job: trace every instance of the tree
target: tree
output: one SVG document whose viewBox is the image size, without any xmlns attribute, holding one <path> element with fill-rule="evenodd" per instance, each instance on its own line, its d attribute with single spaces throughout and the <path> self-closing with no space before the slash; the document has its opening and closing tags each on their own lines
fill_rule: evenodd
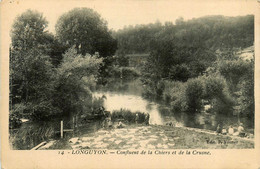
<svg viewBox="0 0 260 169">
<path fill-rule="evenodd" d="M 60 111 L 52 107 L 53 82 L 53 69 L 50 62 L 50 58 L 47 54 L 49 49 L 49 42 L 52 37 L 46 30 L 47 22 L 39 12 L 28 10 L 16 18 L 11 31 L 12 44 L 10 50 L 10 96 L 11 116 L 14 113 L 33 120 L 39 119 L 43 120 L 59 112 Z"/>
<path fill-rule="evenodd" d="M 145 66 L 147 71 L 146 73 L 155 74 L 159 77 L 169 79 L 181 81 L 185 81 L 189 78 L 197 77 L 205 72 L 206 68 L 212 64 L 215 59 L 213 52 L 207 49 L 202 46 L 197 46 L 191 47 L 180 44 L 176 44 L 174 40 L 157 39 L 154 43 L 149 57 L 147 58 L 147 62 Z"/>
<path fill-rule="evenodd" d="M 234 99 L 231 95 L 229 89 L 228 91 L 228 86 L 226 80 L 223 76 L 215 74 L 212 74 L 204 78 L 204 87 L 205 89 L 203 99 L 207 101 L 211 106 L 211 111 L 215 113 L 222 114 L 230 115 L 233 111 L 232 107 L 234 106 Z"/>
<path fill-rule="evenodd" d="M 180 17 L 176 19 L 175 22 L 176 25 L 180 25 L 184 23 L 184 18 L 182 17 Z"/>
<path fill-rule="evenodd" d="M 117 53 L 122 54 L 144 53 L 148 53 L 154 48 L 150 45 L 154 38 L 156 40 L 162 39 L 172 41 L 176 44 L 192 47 L 193 46 L 204 46 L 208 48 L 213 50 L 229 48 L 243 48 L 248 47 L 253 45 L 254 39 L 254 15 L 249 15 L 247 16 L 232 17 L 216 16 L 207 16 L 199 18 L 195 18 L 187 21 L 184 21 L 182 17 L 176 19 L 175 26 L 171 23 L 167 22 L 163 25 L 158 24 L 136 25 L 135 27 L 129 26 L 125 28 L 114 33 L 114 37 L 118 40 L 118 49 Z"/>
<path fill-rule="evenodd" d="M 239 108 L 238 111 L 240 112 L 237 112 L 243 116 L 249 117 L 247 118 L 250 119 L 252 123 L 252 126 L 254 126 L 255 107 L 254 87 L 254 60 L 250 60 L 249 62 L 248 60 L 248 68 L 245 73 L 238 85 L 239 89 L 241 89 L 237 92 L 238 98 L 238 104 L 237 104 Z"/>
<path fill-rule="evenodd" d="M 102 63 L 102 59 L 98 58 L 95 56 L 77 54 L 77 50 L 74 48 L 70 48 L 63 56 L 63 60 L 57 70 L 57 78 L 55 82 L 55 86 L 54 103 L 53 103 L 57 108 L 62 110 L 62 115 L 66 117 L 67 116 L 75 114 L 79 114 L 84 112 L 89 113 L 91 112 L 92 100 L 91 86 L 95 85 L 96 78 L 98 75 L 98 70 Z"/>
<path fill-rule="evenodd" d="M 51 34 L 49 34 L 48 39 L 48 49 L 46 50 L 47 54 L 50 58 L 52 60 L 50 60 L 54 67 L 58 67 L 60 64 L 63 58 L 62 56 L 69 48 L 69 46 L 67 45 L 65 45 L 60 42 L 59 41 L 56 36 L 55 36 Z"/>
<path fill-rule="evenodd" d="M 75 45 L 77 52 L 83 55 L 87 53 L 92 55 L 96 52 L 99 52 L 99 55 L 102 57 L 112 56 L 116 50 L 116 41 L 112 37 L 107 27 L 107 24 L 105 20 L 103 20 L 99 14 L 93 10 L 88 8 L 76 8 L 62 15 L 58 20 L 56 26 L 56 31 L 58 39 L 71 47 Z"/>
<path fill-rule="evenodd" d="M 221 75 L 224 76 L 229 84 L 230 91 L 235 92 L 238 90 L 238 84 L 241 80 L 243 76 L 247 75 L 250 65 L 250 63 L 238 58 L 236 55 L 236 59 L 228 60 L 223 60 L 218 62 L 218 69 Z"/>
<path fill-rule="evenodd" d="M 106 78 L 109 74 L 112 62 L 112 58 L 117 48 L 117 44 L 116 40 L 112 38 L 111 33 L 108 29 L 106 21 L 102 19 L 100 15 L 92 9 L 86 8 L 76 8 L 62 15 L 58 20 L 56 25 L 56 29 L 57 37 L 63 45 L 67 45 L 70 47 L 75 46 L 77 53 L 84 55 L 88 53 L 93 55 L 98 51 L 98 57 L 104 58 L 102 68 L 101 66 L 99 70 L 100 74 L 99 81 L 101 84 L 106 82 Z"/>
<path fill-rule="evenodd" d="M 50 62 L 49 57 L 42 55 L 37 49 L 33 49 L 25 52 L 16 53 L 12 58 L 10 65 L 10 78 L 11 83 L 10 86 L 11 90 L 10 97 L 12 108 L 10 113 L 18 113 L 23 117 L 35 120 L 39 119 L 44 120 L 60 111 L 52 107 L 52 103 L 53 85 L 54 76 L 52 66 Z"/>
<path fill-rule="evenodd" d="M 185 64 L 179 64 L 181 65 L 172 66 L 172 68 L 170 70 L 169 75 L 170 79 L 176 80 L 179 81 L 187 81 L 190 76 L 190 74 L 189 67 Z"/>
<path fill-rule="evenodd" d="M 193 113 L 200 112 L 201 108 L 202 108 L 202 104 L 201 104 L 203 97 L 204 92 L 203 85 L 203 81 L 199 78 L 195 78 L 197 79 L 190 79 L 187 81 L 187 85 L 185 90 L 185 94 L 187 107 L 189 113 Z"/>
<path fill-rule="evenodd" d="M 11 35 L 12 47 L 12 51 L 19 51 L 17 52 L 29 50 L 33 48 L 37 48 L 37 49 L 45 52 L 47 51 L 49 46 L 48 46 L 51 34 L 47 31 L 46 30 L 48 24 L 47 20 L 43 17 L 41 13 L 40 13 L 36 11 L 28 10 L 19 16 L 18 16 L 12 26 Z"/>
</svg>

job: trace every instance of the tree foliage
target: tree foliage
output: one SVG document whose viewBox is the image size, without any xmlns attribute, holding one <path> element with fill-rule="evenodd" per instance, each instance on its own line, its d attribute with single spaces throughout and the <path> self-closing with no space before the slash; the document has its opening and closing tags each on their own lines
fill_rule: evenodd
<svg viewBox="0 0 260 169">
<path fill-rule="evenodd" d="M 92 99 L 91 86 L 94 86 L 96 77 L 98 74 L 98 70 L 102 63 L 102 59 L 92 56 L 88 55 L 84 56 L 80 54 L 77 54 L 77 50 L 75 48 L 71 48 L 63 55 L 63 60 L 61 64 L 57 70 L 57 79 L 55 83 L 55 91 L 54 98 L 55 102 L 54 103 L 58 108 L 62 110 L 63 115 L 68 115 L 81 113 L 86 112 L 90 112 L 90 108 L 92 104 Z"/>
<path fill-rule="evenodd" d="M 253 76 L 254 68 L 253 60 L 245 60 L 239 57 L 239 53 L 242 48 L 252 46 L 254 41 L 254 17 L 250 15 L 247 16 L 235 17 L 210 16 L 184 21 L 180 18 L 175 24 L 165 23 L 160 30 L 149 39 L 142 39 L 148 45 L 144 48 L 144 52 L 147 48 L 150 54 L 142 71 L 142 81 L 146 86 L 144 90 L 144 96 L 154 99 L 159 98 L 163 99 L 166 103 L 170 104 L 175 111 L 202 112 L 206 103 L 211 106 L 210 112 L 214 113 L 231 114 L 239 113 L 253 119 L 254 115 L 254 89 Z M 125 34 L 118 34 L 118 38 L 119 44 L 125 44 L 120 36 L 127 37 L 127 29 Z M 133 53 L 140 50 L 134 47 L 129 53 Z M 142 37 L 136 32 L 136 43 L 139 39 L 137 37 Z M 136 28 L 131 28 L 130 32 L 134 30 L 139 30 Z M 149 32 L 148 25 L 145 29 Z"/>
<path fill-rule="evenodd" d="M 36 11 L 29 10 L 17 17 L 13 25 L 11 32 L 12 43 L 10 49 L 10 127 L 18 127 L 21 122 L 18 118 L 25 117 L 34 120 L 47 120 L 53 117 L 60 117 L 85 113 L 90 114 L 102 104 L 102 100 L 93 99 L 91 91 L 100 77 L 106 77 L 112 74 L 137 77 L 138 73 L 134 70 L 126 67 L 119 70 L 119 66 L 128 66 L 129 60 L 125 55 L 131 54 L 150 53 L 142 69 L 142 81 L 145 86 L 144 97 L 166 101 L 175 111 L 186 111 L 194 113 L 203 111 L 205 103 L 212 105 L 211 112 L 232 114 L 234 112 L 247 116 L 253 120 L 254 114 L 254 60 L 242 60 L 237 53 L 240 49 L 253 45 L 254 31 L 254 17 L 250 15 L 237 17 L 209 16 L 185 21 L 180 17 L 175 23 L 168 22 L 163 25 L 159 22 L 152 24 L 127 27 L 114 33 L 108 30 L 106 21 L 94 10 L 86 8 L 76 8 L 60 16 L 56 26 L 57 37 L 46 31 L 48 23 L 42 15 Z M 116 38 L 118 43 L 117 57 L 113 57 L 117 48 Z"/>
<path fill-rule="evenodd" d="M 95 104 L 92 99 L 92 95 L 90 89 L 94 85 L 98 75 L 102 60 L 90 55 L 84 56 L 77 53 L 76 49 L 73 48 L 64 53 L 68 46 L 61 44 L 56 38 L 56 37 L 46 31 L 47 22 L 39 12 L 29 10 L 16 18 L 11 31 L 12 42 L 10 50 L 10 127 L 18 127 L 20 122 L 18 118 L 27 118 L 34 121 L 41 120 L 48 120 L 55 117 L 58 118 L 67 116 L 73 112 L 76 113 L 89 109 Z"/>
<path fill-rule="evenodd" d="M 187 85 L 185 90 L 185 94 L 186 102 L 188 110 L 186 111 L 194 113 L 199 112 L 200 112 L 202 104 L 201 103 L 203 96 L 203 84 L 201 80 L 199 79 L 191 79 L 187 81 Z"/>
<path fill-rule="evenodd" d="M 52 65 L 51 64 L 48 56 L 43 55 L 35 49 L 29 51 L 17 53 L 13 56 L 10 62 L 11 67 L 10 68 L 10 78 L 11 85 L 10 83 L 11 92 L 10 99 L 12 105 L 18 104 L 22 104 L 27 105 L 21 107 L 25 109 L 20 109 L 19 113 L 23 114 L 25 117 L 33 119 L 44 119 L 50 115 L 58 113 L 58 111 L 53 107 L 51 103 L 53 90 L 53 85 L 52 81 L 54 80 Z"/>
<path fill-rule="evenodd" d="M 23 13 L 19 16 L 16 19 L 12 27 L 11 33 L 12 47 L 14 51 L 21 51 L 29 50 L 33 48 L 36 48 L 42 52 L 48 50 L 48 44 L 51 34 L 49 34 L 46 30 L 48 24 L 47 20 L 43 17 L 41 13 L 37 12 L 38 11 L 27 10 L 27 11 Z"/>
<path fill-rule="evenodd" d="M 87 8 L 76 8 L 62 15 L 58 20 L 56 26 L 56 32 L 59 40 L 64 43 L 69 45 L 71 47 L 75 45 L 77 52 L 84 55 L 88 53 L 92 55 L 96 52 L 99 52 L 100 56 L 104 57 L 108 56 L 112 56 L 115 52 L 116 48 L 116 41 L 112 37 L 110 31 L 108 30 L 106 21 L 103 19 L 101 17 L 98 13 L 91 9 Z"/>
<path fill-rule="evenodd" d="M 16 18 L 11 31 L 12 45 L 10 49 L 10 88 L 11 92 L 10 96 L 11 106 L 16 108 L 12 109 L 11 114 L 13 113 L 22 114 L 24 117 L 32 119 L 45 119 L 49 116 L 57 113 L 60 111 L 53 107 L 51 103 L 53 90 L 53 83 L 51 83 L 53 79 L 53 70 L 50 62 L 50 58 L 47 54 L 49 49 L 49 40 L 51 36 L 46 30 L 47 22 L 39 12 L 28 10 Z"/>
<path fill-rule="evenodd" d="M 178 44 L 181 46 L 204 46 L 209 49 L 214 49 L 245 48 L 253 45 L 254 39 L 254 15 L 248 15 L 246 16 L 233 17 L 215 16 L 207 16 L 199 18 L 195 18 L 184 22 L 183 18 L 178 18 L 174 24 L 171 22 L 166 22 L 163 24 L 159 22 L 153 24 L 130 26 L 118 31 L 114 33 L 114 37 L 118 40 L 118 53 L 123 54 L 145 53 L 149 53 L 153 48 L 151 45 L 154 40 L 162 39 L 166 41 L 172 41 L 176 44 Z"/>
<path fill-rule="evenodd" d="M 154 35 L 163 29 L 163 25 L 159 22 L 157 22 L 153 24 L 143 25 L 137 25 L 134 27 L 132 26 L 126 27 L 123 29 L 113 33 L 113 35 L 118 42 L 118 47 L 117 54 L 122 55 L 128 54 L 149 53 L 151 48 L 150 47 L 150 42 L 154 37 Z"/>
</svg>

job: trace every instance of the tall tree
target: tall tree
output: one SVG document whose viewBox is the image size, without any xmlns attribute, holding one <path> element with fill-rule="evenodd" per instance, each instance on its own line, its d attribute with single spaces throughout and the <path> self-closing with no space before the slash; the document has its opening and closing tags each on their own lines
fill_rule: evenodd
<svg viewBox="0 0 260 169">
<path fill-rule="evenodd" d="M 57 35 L 60 41 L 63 42 L 71 47 L 75 45 L 78 53 L 85 55 L 86 53 L 93 54 L 96 52 L 99 52 L 100 56 L 104 57 L 113 55 L 116 50 L 116 41 L 112 38 L 111 33 L 108 29 L 106 21 L 103 19 L 101 17 L 98 13 L 91 9 L 87 8 L 76 8 L 62 15 L 58 20 L 56 25 L 56 29 Z"/>
<path fill-rule="evenodd" d="M 88 53 L 92 55 L 98 52 L 98 57 L 104 58 L 102 67 L 99 69 L 100 73 L 99 82 L 105 84 L 106 78 L 109 74 L 110 67 L 113 59 L 111 58 L 114 54 L 117 48 L 117 43 L 115 39 L 111 35 L 112 33 L 108 30 L 106 21 L 103 19 L 101 17 L 98 13 L 91 9 L 87 8 L 76 8 L 62 15 L 58 20 L 56 26 L 56 31 L 58 39 L 66 45 L 70 47 L 75 46 L 77 53 L 84 55 Z"/>
<path fill-rule="evenodd" d="M 48 52 L 49 46 L 49 40 L 50 34 L 45 30 L 47 26 L 47 21 L 43 18 L 42 14 L 35 11 L 28 10 L 16 18 L 12 28 L 11 34 L 12 42 L 10 50 L 10 89 L 11 113 L 19 113 L 29 118 L 34 119 L 43 119 L 47 117 L 51 114 L 59 112 L 51 106 L 51 96 L 53 92 L 53 87 L 52 83 L 53 73 L 52 67 L 49 56 L 45 56 Z"/>
<path fill-rule="evenodd" d="M 17 52 L 29 50 L 33 48 L 36 48 L 42 51 L 47 51 L 49 42 L 51 37 L 51 35 L 46 29 L 48 25 L 48 23 L 41 13 L 37 12 L 38 11 L 27 10 L 27 11 L 18 16 L 15 21 L 12 27 L 11 34 L 12 48 L 12 52 L 17 51 Z"/>
</svg>

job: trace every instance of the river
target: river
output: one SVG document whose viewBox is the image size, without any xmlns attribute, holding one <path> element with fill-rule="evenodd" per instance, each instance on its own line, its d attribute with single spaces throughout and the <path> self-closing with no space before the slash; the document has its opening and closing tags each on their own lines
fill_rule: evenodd
<svg viewBox="0 0 260 169">
<path fill-rule="evenodd" d="M 106 96 L 106 99 L 104 101 L 104 107 L 109 111 L 124 109 L 130 110 L 135 113 L 136 111 L 148 113 L 150 114 L 150 124 L 164 125 L 168 122 L 173 122 L 174 126 L 181 127 L 183 126 L 188 127 L 204 129 L 211 130 L 216 130 L 217 124 L 222 123 L 224 128 L 230 125 L 236 126 L 239 121 L 244 122 L 245 128 L 249 129 L 253 127 L 246 118 L 239 118 L 239 120 L 237 116 L 229 116 L 225 115 L 200 113 L 193 114 L 182 112 L 175 112 L 171 111 L 170 107 L 165 105 L 153 102 L 145 99 L 141 96 L 144 87 L 138 79 L 136 80 L 126 82 L 122 81 L 114 81 L 106 86 L 93 93 L 95 97 L 99 97 Z"/>
</svg>

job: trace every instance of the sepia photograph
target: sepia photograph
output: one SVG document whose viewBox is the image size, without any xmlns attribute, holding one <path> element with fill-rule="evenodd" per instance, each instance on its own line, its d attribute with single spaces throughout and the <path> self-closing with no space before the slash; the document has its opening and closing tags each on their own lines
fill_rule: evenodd
<svg viewBox="0 0 260 169">
<path fill-rule="evenodd" d="M 58 17 L 54 28 L 48 28 L 47 12 L 43 13 L 33 9 L 29 9 L 17 15 L 13 22 L 10 32 L 10 108 L 9 121 L 10 143 L 13 149 L 108 149 L 148 148 L 153 149 L 199 148 L 254 148 L 254 20 L 254 16 L 249 14 L 241 16 L 209 15 L 185 19 L 179 15 L 176 19 L 164 22 L 157 18 L 153 18 L 155 22 L 144 24 L 126 25 L 122 28 L 108 28 L 108 21 L 101 14 L 91 8 L 83 7 L 78 7 L 66 10 Z"/>
<path fill-rule="evenodd" d="M 256 149 L 255 82 L 256 17 L 253 5 L 260 5 L 255 1 L 215 1 L 209 0 L 192 2 L 188 1 L 102 1 L 50 1 L 34 3 L 32 1 L 4 0 L 1 5 L 8 13 L 1 12 L 1 23 L 8 34 L 4 42 L 8 49 L 8 56 L 3 56 L 1 60 L 9 63 L 6 69 L 8 73 L 6 90 L 8 106 L 6 126 L 8 133 L 8 150 L 68 150 L 70 154 L 94 154 L 104 155 L 108 153 L 118 155 L 139 155 L 147 150 L 155 155 L 178 154 L 178 150 L 190 150 L 191 155 L 211 155 L 210 150 L 252 150 Z M 64 151 L 57 151 L 57 154 L 63 155 Z"/>
</svg>

